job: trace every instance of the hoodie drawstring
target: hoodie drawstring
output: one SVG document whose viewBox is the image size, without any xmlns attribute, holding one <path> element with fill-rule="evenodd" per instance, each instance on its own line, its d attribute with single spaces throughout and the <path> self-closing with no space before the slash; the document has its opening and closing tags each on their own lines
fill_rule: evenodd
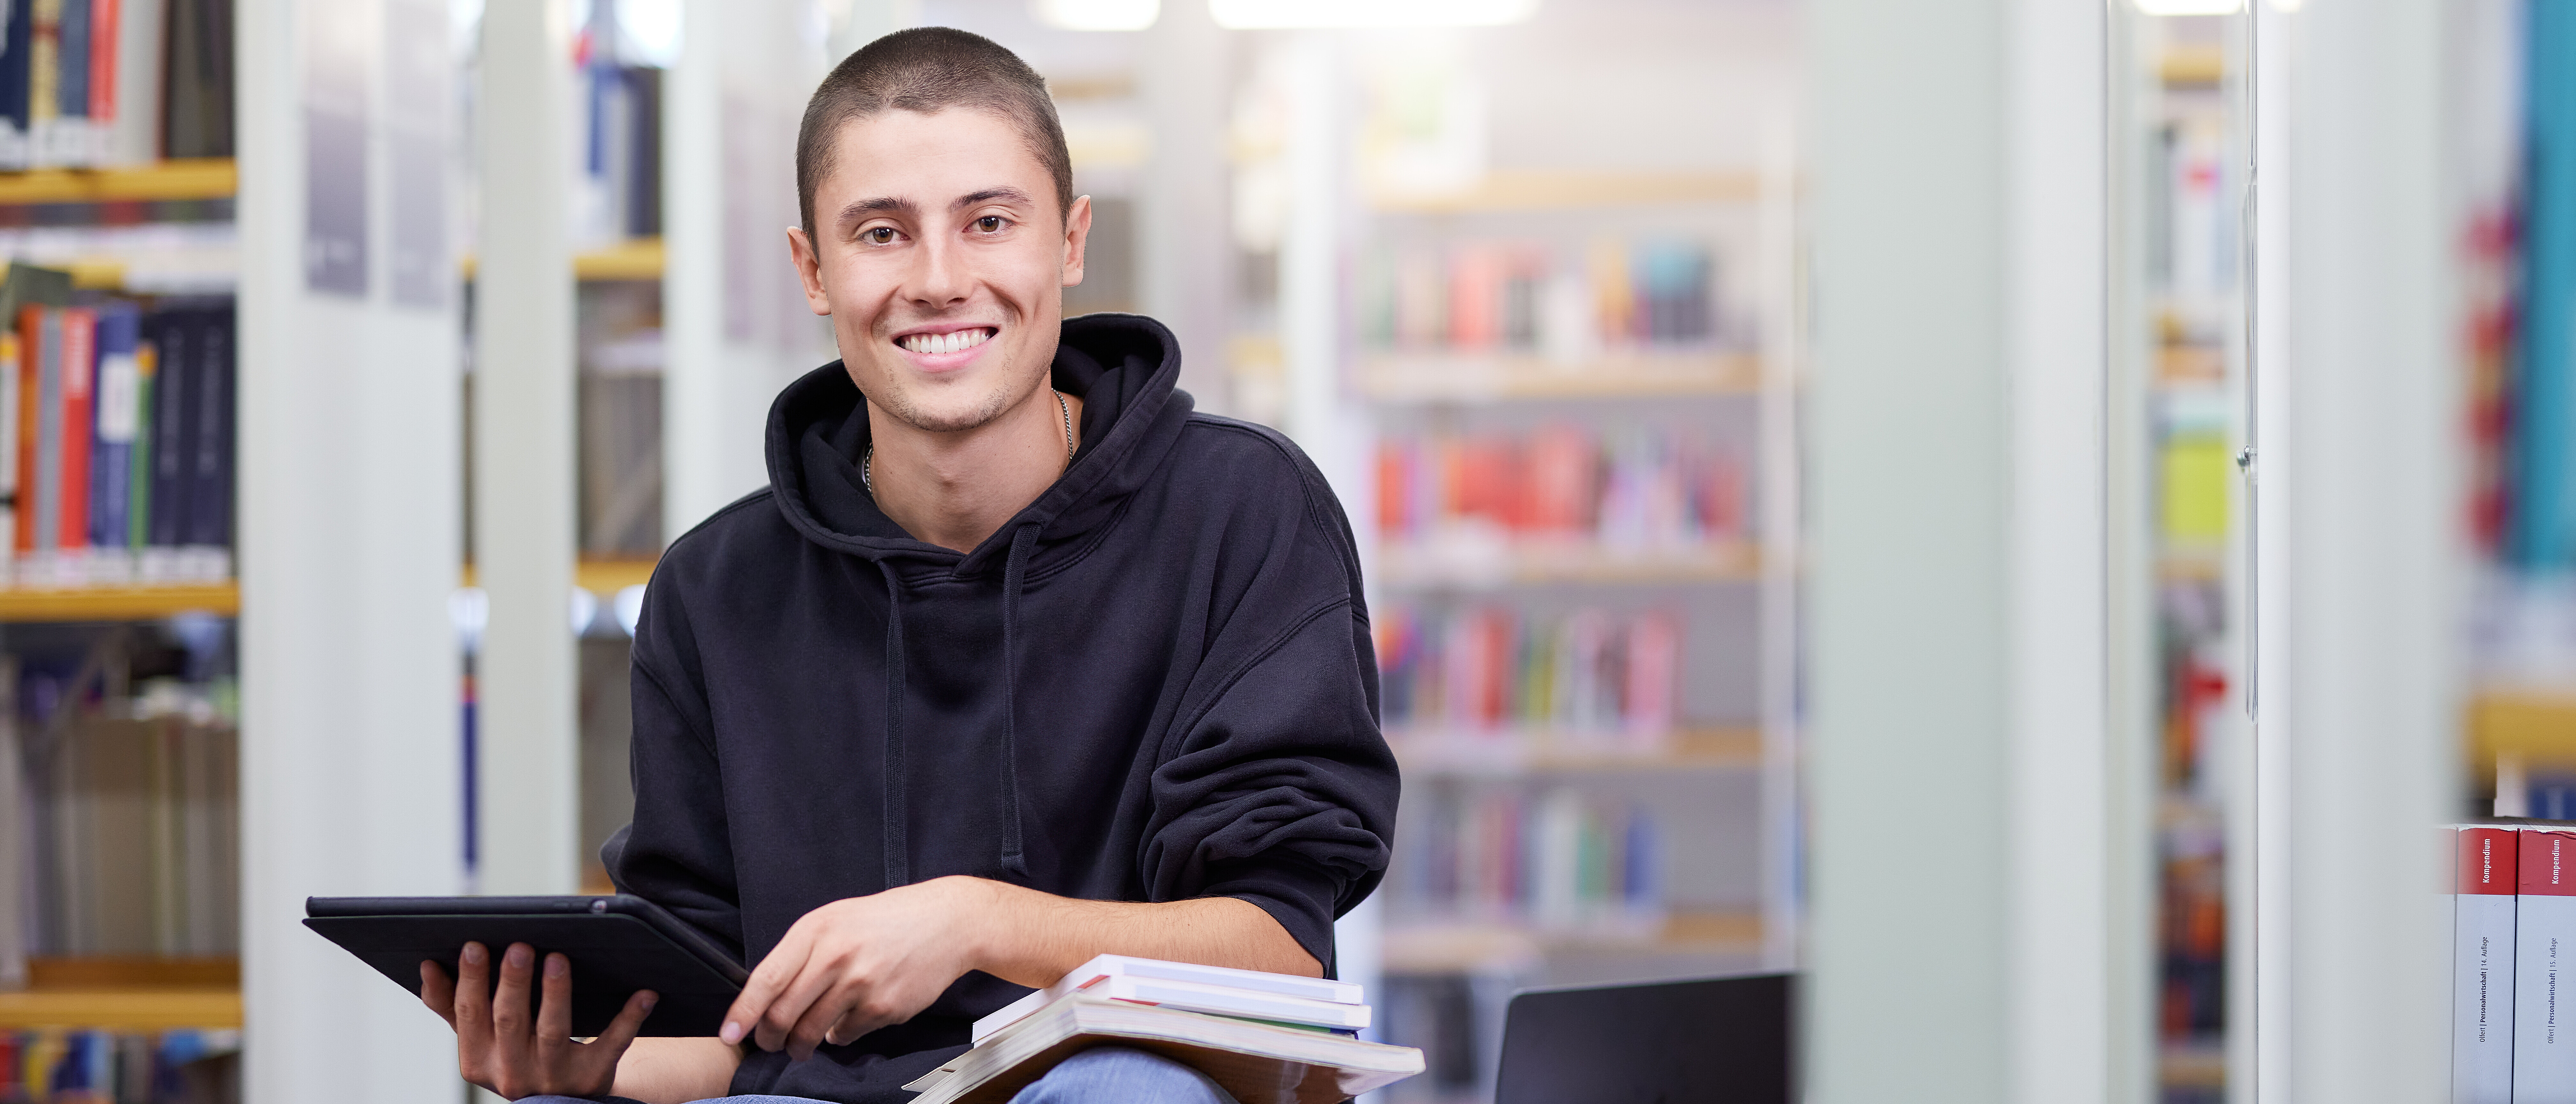
<svg viewBox="0 0 2576 1104">
<path fill-rule="evenodd" d="M 885 887 L 889 889 L 909 884 L 907 791 L 908 777 L 902 715 L 902 702 L 907 682 L 901 610 L 901 586 L 892 563 L 883 559 L 876 561 L 887 584 L 888 608 L 885 757 L 883 787 L 883 855 Z"/>
<path fill-rule="evenodd" d="M 1002 732 L 999 779 L 1003 819 L 1003 834 L 1000 862 L 1005 873 L 1026 876 L 1016 779 L 1016 725 L 1017 609 L 1025 577 L 1026 563 L 1040 526 L 1030 522 L 1015 529 L 1005 568 L 1003 603 L 1003 662 L 1005 690 L 1005 722 Z"/>
<path fill-rule="evenodd" d="M 877 560 L 889 598 L 886 654 L 888 663 L 883 795 L 883 858 L 886 889 L 909 884 L 907 752 L 902 721 L 902 703 L 907 684 L 901 605 L 901 583 L 890 561 Z M 1005 695 L 1005 718 L 999 749 L 999 792 L 1002 818 L 1001 869 L 1008 874 L 1027 876 L 1017 789 L 1016 723 L 1017 611 L 1028 559 L 1040 526 L 1029 522 L 1015 530 L 1005 566 L 1003 605 L 1003 671 Z"/>
</svg>

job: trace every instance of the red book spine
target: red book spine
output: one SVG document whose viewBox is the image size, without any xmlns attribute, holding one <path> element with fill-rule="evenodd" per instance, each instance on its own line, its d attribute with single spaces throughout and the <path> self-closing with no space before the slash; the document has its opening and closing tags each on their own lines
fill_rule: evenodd
<svg viewBox="0 0 2576 1104">
<path fill-rule="evenodd" d="M 18 440 L 20 481 L 19 506 L 16 512 L 13 545 L 17 552 L 24 554 L 34 551 L 38 421 L 39 396 L 37 358 L 41 349 L 43 307 L 28 306 L 21 309 L 17 323 L 19 331 L 19 358 L 10 368 L 16 375 L 14 386 L 19 387 L 20 400 L 18 406 L 19 429 Z"/>
<path fill-rule="evenodd" d="M 88 543 L 89 470 L 92 439 L 92 393 L 95 368 L 96 312 L 86 308 L 69 308 L 63 312 L 61 501 L 57 534 L 62 549 L 84 548 Z"/>
<path fill-rule="evenodd" d="M 2460 849 L 2457 892 L 2461 894 L 2511 896 L 2518 892 L 2518 831 L 2507 828 L 2469 827 L 2459 832 Z"/>
<path fill-rule="evenodd" d="M 89 119 L 102 134 L 114 119 L 118 107 L 116 93 L 121 22 L 119 0 L 91 0 L 92 29 L 90 39 Z"/>
</svg>

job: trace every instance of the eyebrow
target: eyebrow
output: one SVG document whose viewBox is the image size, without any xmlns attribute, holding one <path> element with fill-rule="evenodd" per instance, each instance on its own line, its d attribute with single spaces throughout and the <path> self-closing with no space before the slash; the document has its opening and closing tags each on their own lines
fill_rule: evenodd
<svg viewBox="0 0 2576 1104">
<path fill-rule="evenodd" d="M 961 197 L 951 205 L 952 211 L 996 200 L 1025 204 L 1031 203 L 1029 195 L 1015 188 L 1004 186 L 997 186 L 983 189 Z"/>
<path fill-rule="evenodd" d="M 920 208 L 910 199 L 891 196 L 877 196 L 854 201 L 841 208 L 838 221 L 842 226 L 868 215 L 890 213 L 916 216 Z M 952 211 L 996 200 L 1026 205 L 1033 202 L 1028 194 L 1016 188 L 1005 186 L 997 186 L 979 190 L 960 197 L 951 204 Z"/>
</svg>

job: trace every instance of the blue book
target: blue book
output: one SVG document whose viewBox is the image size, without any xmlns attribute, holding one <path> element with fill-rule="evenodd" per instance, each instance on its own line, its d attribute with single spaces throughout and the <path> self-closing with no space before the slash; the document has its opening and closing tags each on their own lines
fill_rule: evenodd
<svg viewBox="0 0 2576 1104">
<path fill-rule="evenodd" d="M 184 495 L 195 447 L 194 420 L 188 416 L 198 360 L 198 311 L 169 311 L 156 314 L 152 320 L 158 354 L 150 427 L 154 437 L 149 453 L 153 467 L 148 502 L 147 545 L 159 548 L 174 548 L 184 543 L 185 526 Z"/>
<path fill-rule="evenodd" d="M 2523 330 L 2511 371 L 2513 396 L 2508 464 L 2512 499 L 2504 539 L 2504 556 L 2511 565 L 2526 569 L 2552 569 L 2576 563 L 2576 448 L 2571 448 L 2571 426 L 2576 426 L 2576 309 L 2576 189 L 2576 83 L 2560 60 L 2576 54 L 2576 5 L 2536 2 L 2527 7 L 2528 55 L 2524 66 L 2527 188 L 2522 277 Z"/>
<path fill-rule="evenodd" d="M 226 548 L 231 544 L 234 423 L 234 316 L 231 308 L 216 308 L 199 315 L 199 353 L 195 366 L 197 375 L 190 393 L 191 419 L 195 421 L 194 460 L 184 494 L 188 523 L 183 543 L 204 548 Z"/>
<path fill-rule="evenodd" d="M 138 308 L 129 303 L 116 303 L 100 308 L 97 325 L 97 365 L 93 391 L 94 427 L 90 473 L 89 544 L 94 547 L 119 548 L 128 545 L 133 481 L 133 459 L 140 426 L 140 375 L 136 357 L 140 320 Z"/>
</svg>

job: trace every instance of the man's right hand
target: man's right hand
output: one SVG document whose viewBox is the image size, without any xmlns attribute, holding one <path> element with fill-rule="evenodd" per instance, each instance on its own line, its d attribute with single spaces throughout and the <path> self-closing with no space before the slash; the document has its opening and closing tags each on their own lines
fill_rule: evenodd
<svg viewBox="0 0 2576 1104">
<path fill-rule="evenodd" d="M 421 963 L 422 1001 L 449 1023 L 458 1037 L 459 1070 L 465 1080 L 511 1100 L 544 1093 L 588 1098 L 606 1095 L 614 1084 L 618 1063 L 658 998 L 652 991 L 635 992 L 602 1036 L 587 1044 L 573 1041 L 570 1020 L 572 995 L 569 960 L 559 953 L 546 956 L 541 1000 L 532 1021 L 529 1000 L 535 955 L 528 943 L 513 943 L 504 954 L 497 988 L 489 983 L 490 957 L 481 943 L 468 943 L 459 954 L 458 978 L 451 980 L 436 962 Z"/>
</svg>

